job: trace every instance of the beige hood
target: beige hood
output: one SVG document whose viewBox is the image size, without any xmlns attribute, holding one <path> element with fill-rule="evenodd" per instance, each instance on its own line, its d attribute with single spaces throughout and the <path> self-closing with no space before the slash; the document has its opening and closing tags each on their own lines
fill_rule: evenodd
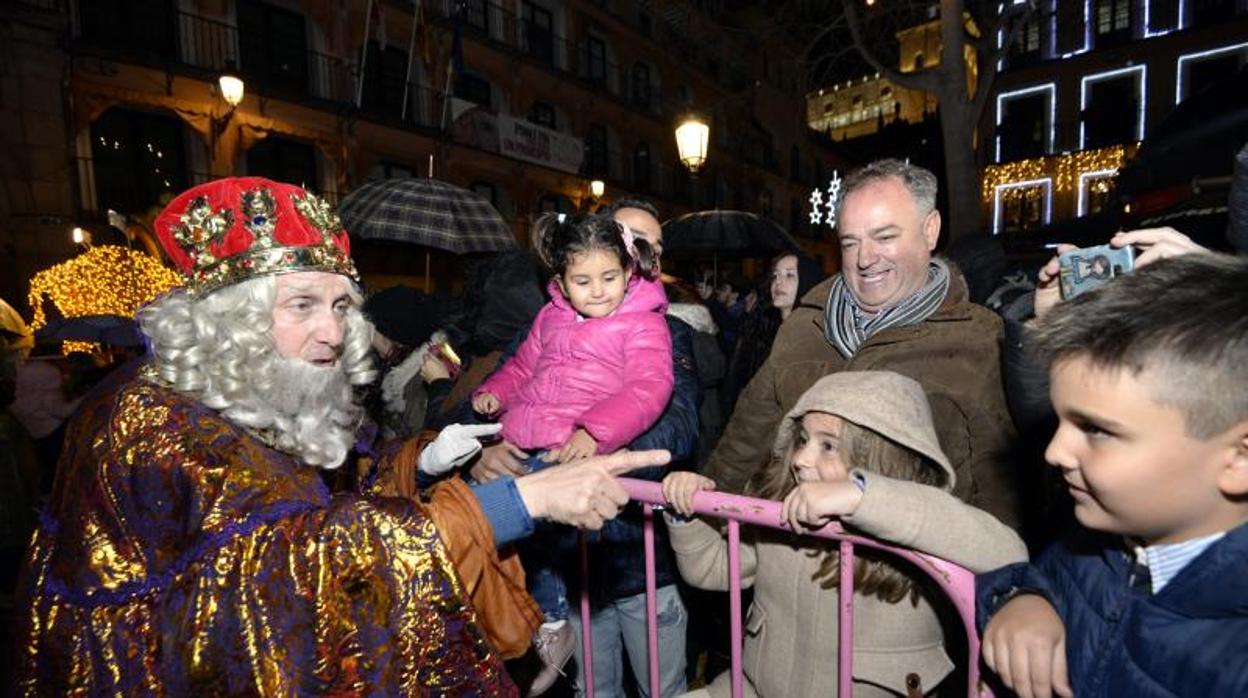
<svg viewBox="0 0 1248 698">
<path fill-rule="evenodd" d="M 774 447 L 774 454 L 782 459 L 792 442 L 792 423 L 811 411 L 829 413 L 880 434 L 918 453 L 939 465 L 947 475 L 948 481 L 942 489 L 952 490 L 956 476 L 941 447 L 933 425 L 929 402 L 920 384 L 912 379 L 890 371 L 846 371 L 825 376 L 804 393 L 781 423 Z"/>
</svg>

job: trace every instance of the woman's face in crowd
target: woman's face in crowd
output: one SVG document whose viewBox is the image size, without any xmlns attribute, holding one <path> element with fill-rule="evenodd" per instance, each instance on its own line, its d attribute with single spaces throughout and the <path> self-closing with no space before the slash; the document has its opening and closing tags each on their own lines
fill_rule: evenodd
<svg viewBox="0 0 1248 698">
<path fill-rule="evenodd" d="M 773 305 L 777 308 L 783 310 L 791 310 L 795 303 L 798 284 L 798 261 L 796 256 L 789 255 L 780 259 L 774 264 L 771 286 L 771 293 Z"/>
</svg>

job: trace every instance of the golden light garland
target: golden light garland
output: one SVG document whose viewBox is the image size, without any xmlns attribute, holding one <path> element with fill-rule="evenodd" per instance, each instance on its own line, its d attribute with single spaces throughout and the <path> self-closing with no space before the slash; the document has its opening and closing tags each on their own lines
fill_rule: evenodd
<svg viewBox="0 0 1248 698">
<path fill-rule="evenodd" d="M 47 324 L 47 317 L 43 304 L 45 295 L 65 318 L 105 314 L 133 317 L 139 308 L 165 291 L 182 283 L 182 278 L 155 258 L 143 252 L 113 245 L 99 245 L 91 248 L 77 257 L 37 273 L 31 281 L 28 301 L 34 313 L 31 329 L 36 330 Z"/>
<path fill-rule="evenodd" d="M 1054 197 L 1069 193 L 1077 194 L 1079 175 L 1096 171 L 1117 169 L 1138 150 L 1138 144 L 1129 144 L 1010 162 L 985 167 L 981 182 L 981 198 L 986 205 L 991 205 L 998 186 L 1050 178 L 1052 183 Z M 1022 194 L 1022 187 L 1003 190 L 1001 194 L 1004 199 Z"/>
</svg>

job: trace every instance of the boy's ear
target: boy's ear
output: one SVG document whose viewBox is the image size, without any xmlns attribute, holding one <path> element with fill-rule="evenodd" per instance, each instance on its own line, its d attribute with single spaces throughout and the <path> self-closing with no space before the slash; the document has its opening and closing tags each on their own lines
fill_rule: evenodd
<svg viewBox="0 0 1248 698">
<path fill-rule="evenodd" d="M 1233 497 L 1241 497 L 1248 496 L 1248 420 L 1244 420 L 1231 428 L 1228 433 L 1232 440 L 1230 447 L 1232 451 L 1226 464 L 1219 475 L 1218 483 L 1220 489 L 1225 495 Z"/>
</svg>

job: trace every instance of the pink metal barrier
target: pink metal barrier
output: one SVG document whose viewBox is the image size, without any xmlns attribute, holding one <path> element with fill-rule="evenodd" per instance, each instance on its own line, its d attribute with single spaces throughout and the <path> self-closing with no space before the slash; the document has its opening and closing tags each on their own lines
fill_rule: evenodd
<svg viewBox="0 0 1248 698">
<path fill-rule="evenodd" d="M 838 695 L 852 697 L 853 580 L 854 546 L 860 545 L 884 551 L 911 562 L 934 580 L 956 608 L 967 636 L 967 696 L 992 698 L 991 690 L 979 688 L 979 639 L 975 624 L 974 576 L 970 571 L 941 559 L 846 532 L 839 525 L 831 524 L 818 531 L 804 534 L 839 541 L 840 550 Z M 740 523 L 786 530 L 790 527 L 781 519 L 781 506 L 779 502 L 715 492 L 701 492 L 693 497 L 694 508 L 700 514 L 727 519 L 730 582 L 731 668 L 731 689 L 733 698 L 742 697 L 742 613 L 740 595 Z M 644 533 L 648 643 L 649 689 L 651 697 L 660 698 L 656 606 L 654 533 L 653 528 L 654 507 L 665 503 L 659 483 L 626 478 L 619 478 L 631 499 L 642 502 L 645 515 Z M 582 596 L 581 600 L 583 676 L 586 695 L 593 697 L 593 671 L 587 547 L 582 537 L 581 549 Z"/>
</svg>

